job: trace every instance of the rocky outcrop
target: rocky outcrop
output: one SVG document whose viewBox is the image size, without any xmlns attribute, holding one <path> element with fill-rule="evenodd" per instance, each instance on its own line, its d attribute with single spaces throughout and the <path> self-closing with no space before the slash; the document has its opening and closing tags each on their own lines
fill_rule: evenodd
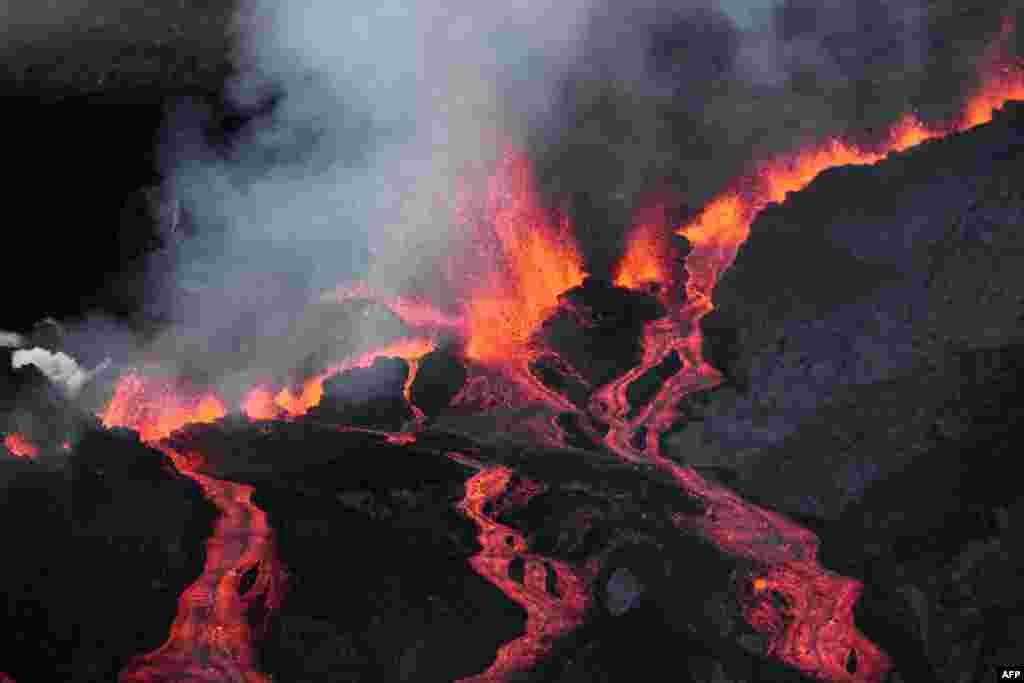
<svg viewBox="0 0 1024 683">
<path fill-rule="evenodd" d="M 1008 558 L 997 520 L 1019 495 L 1010 482 L 1011 453 L 1021 445 L 1021 406 L 1016 397 L 1024 365 L 1024 195 L 1018 178 L 1024 176 L 1024 109 L 1011 105 L 991 124 L 892 157 L 874 166 L 838 168 L 823 174 L 806 189 L 765 210 L 714 292 L 715 310 L 703 322 L 706 355 L 727 377 L 724 386 L 690 399 L 686 409 L 696 418 L 669 440 L 669 453 L 680 461 L 728 467 L 736 474 L 735 486 L 748 498 L 801 519 L 820 534 L 825 565 L 868 581 L 865 613 L 876 625 L 906 623 L 907 627 L 883 627 L 904 680 L 967 680 L 994 662 L 993 654 L 1006 646 L 986 626 L 1020 615 L 1021 595 L 1009 576 L 1021 570 L 1020 560 Z M 957 608 L 942 607 L 942 590 L 931 586 L 936 578 L 964 586 L 954 567 L 970 558 L 991 571 L 990 598 L 966 597 Z"/>
<path fill-rule="evenodd" d="M 415 416 L 404 395 L 404 388 L 410 372 L 408 363 L 400 358 L 377 358 L 368 368 L 357 367 L 339 373 L 323 381 L 324 395 L 319 405 L 311 411 L 311 417 L 339 424 L 362 426 L 397 431 Z"/>
<path fill-rule="evenodd" d="M 426 354 L 420 359 L 415 378 L 410 388 L 410 401 L 428 417 L 433 417 L 445 410 L 465 383 L 468 375 L 465 365 L 459 356 L 451 349 L 442 347 Z"/>
<path fill-rule="evenodd" d="M 142 445 L 133 433 L 93 431 L 84 434 L 64 469 L 56 469 L 36 461 L 0 462 L 0 513 L 7 522 L 4 528 L 5 559 L 0 570 L 7 605 L 0 612 L 0 631 L 10 634 L 11 646 L 5 649 L 4 668 L 17 680 L 58 680 L 81 682 L 114 680 L 130 657 L 161 645 L 174 615 L 179 593 L 199 574 L 215 511 L 192 481 L 178 474 L 165 456 Z"/>
</svg>

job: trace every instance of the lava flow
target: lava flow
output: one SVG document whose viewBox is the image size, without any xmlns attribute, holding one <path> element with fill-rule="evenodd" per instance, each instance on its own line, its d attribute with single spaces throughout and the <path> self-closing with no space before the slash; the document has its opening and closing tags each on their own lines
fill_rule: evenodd
<svg viewBox="0 0 1024 683">
<path fill-rule="evenodd" d="M 864 150 L 837 138 L 760 165 L 752 176 L 738 180 L 729 190 L 712 200 L 694 220 L 674 231 L 690 240 L 693 250 L 686 260 L 687 278 L 685 304 L 671 308 L 669 317 L 646 324 L 642 364 L 594 394 L 588 411 L 610 427 L 604 443 L 627 461 L 650 463 L 671 473 L 680 487 L 707 503 L 705 515 L 677 518 L 678 526 L 699 532 L 727 553 L 753 559 L 770 569 L 754 581 L 753 595 L 761 598 L 772 593 L 780 595 L 786 607 L 777 609 L 769 599 L 746 606 L 748 624 L 769 637 L 768 653 L 820 680 L 877 682 L 890 667 L 889 658 L 861 634 L 853 622 L 853 606 L 861 592 L 861 584 L 823 569 L 816 560 L 818 541 L 814 534 L 775 514 L 751 505 L 723 487 L 710 483 L 691 468 L 681 467 L 660 454 L 660 437 L 679 420 L 678 405 L 688 393 L 720 383 L 720 374 L 703 360 L 699 320 L 712 309 L 711 295 L 720 274 L 731 264 L 760 210 L 809 184 L 821 171 L 838 165 L 875 163 L 892 152 L 990 121 L 995 110 L 1011 99 L 1024 99 L 1024 73 L 1008 67 L 999 58 L 1004 43 L 1014 29 L 1012 23 L 1005 22 L 1000 41 L 988 52 L 987 73 L 978 92 L 968 100 L 960 117 L 943 127 L 927 127 L 912 116 L 903 117 L 891 130 L 881 149 Z M 641 221 L 616 274 L 616 283 L 634 288 L 654 277 L 665 277 L 663 255 L 672 228 L 664 222 L 660 229 Z M 652 402 L 638 410 L 630 406 L 626 393 L 630 384 L 675 351 L 682 360 L 682 368 L 660 388 Z"/>
<path fill-rule="evenodd" d="M 220 398 L 211 393 L 196 394 L 179 382 L 153 375 L 147 375 L 137 372 L 130 372 L 120 378 L 113 397 L 101 417 L 104 427 L 128 427 L 139 432 L 141 439 L 148 443 L 156 443 L 178 429 L 190 423 L 211 423 L 227 414 L 227 410 Z"/>
<path fill-rule="evenodd" d="M 823 681 L 877 683 L 890 667 L 887 656 L 859 632 L 852 617 L 861 584 L 823 569 L 817 561 L 818 538 L 784 517 L 749 504 L 734 493 L 667 459 L 660 452 L 661 436 L 679 420 L 679 404 L 687 394 L 719 384 L 721 375 L 703 359 L 700 319 L 712 309 L 711 295 L 720 274 L 730 266 L 760 210 L 809 184 L 821 171 L 837 165 L 874 163 L 893 152 L 988 121 L 996 108 L 1010 99 L 1024 99 L 1024 79 L 1018 71 L 994 67 L 956 121 L 940 127 L 926 126 L 910 114 L 894 125 L 883 144 L 866 150 L 839 138 L 763 163 L 714 199 L 691 222 L 675 229 L 661 209 L 641 213 L 614 279 L 619 286 L 657 292 L 670 313 L 645 325 L 641 364 L 594 393 L 585 413 L 609 427 L 603 443 L 626 461 L 650 464 L 669 472 L 682 490 L 704 502 L 704 513 L 673 517 L 678 529 L 706 537 L 724 553 L 750 559 L 764 570 L 736 594 L 751 628 L 767 637 L 767 654 Z M 251 502 L 252 488 L 201 474 L 202 454 L 174 452 L 161 441 L 187 423 L 216 421 L 228 411 L 218 396 L 134 373 L 124 376 L 102 418 L 103 425 L 135 428 L 145 442 L 164 450 L 181 473 L 195 480 L 222 513 L 209 543 L 203 574 L 182 594 L 168 641 L 154 652 L 135 658 L 121 675 L 122 683 L 185 680 L 263 683 L 269 679 L 256 669 L 254 630 L 247 617 L 258 606 L 265 618 L 280 602 L 285 583 L 265 514 Z M 441 331 L 461 337 L 464 358 L 477 366 L 453 403 L 465 400 L 492 371 L 530 388 L 522 394 L 566 411 L 579 409 L 533 379 L 528 366 L 535 358 L 534 337 L 563 292 L 582 284 L 586 273 L 566 216 L 542 207 L 526 156 L 508 151 L 488 185 L 485 199 L 476 205 L 468 192 L 458 198 L 457 221 L 468 237 L 464 252 L 455 250 L 447 273 L 460 315 L 447 315 L 415 299 L 391 298 L 390 305 L 415 333 Z M 540 491 L 539 485 L 515 481 L 510 469 L 474 464 L 480 471 L 468 481 L 461 509 L 480 529 L 481 552 L 471 560 L 472 567 L 528 611 L 527 633 L 502 647 L 490 669 L 467 680 L 488 683 L 507 680 L 549 654 L 556 640 L 581 624 L 593 598 L 594 561 L 577 567 L 532 553 L 523 535 L 497 521 L 496 508 L 524 504 Z M 302 416 L 322 401 L 325 379 L 342 370 L 367 366 L 378 356 L 400 356 L 410 363 L 407 397 L 421 357 L 434 348 L 435 336 L 418 336 L 337 364 L 303 382 L 302 388 L 257 386 L 243 399 L 242 411 L 255 420 Z M 682 366 L 643 407 L 629 405 L 628 387 L 675 352 Z M 690 241 L 685 287 L 675 287 L 673 232 Z M 513 561 L 525 566 L 522 582 L 511 576 Z M 255 575 L 255 583 L 242 594 L 239 589 Z M 396 433 L 399 443 L 415 437 Z"/>
<path fill-rule="evenodd" d="M 35 458 L 39 454 L 39 449 L 26 438 L 22 435 L 18 433 L 10 433 L 4 437 L 4 445 L 11 453 L 20 458 L 31 459 Z"/>
<path fill-rule="evenodd" d="M 133 659 L 119 677 L 120 682 L 153 683 L 157 681 L 185 680 L 223 682 L 265 683 L 271 680 L 258 671 L 253 636 L 262 633 L 271 612 L 280 606 L 284 584 L 283 574 L 276 560 L 273 535 L 264 512 L 251 502 L 253 487 L 217 479 L 184 469 L 188 457 L 171 457 L 182 473 L 196 481 L 207 497 L 222 513 L 209 540 L 203 574 L 180 595 L 178 611 L 167 641 L 157 650 Z M 253 606 L 259 606 L 264 620 L 254 633 L 247 617 Z M 255 572 L 255 582 L 243 593 L 242 586 L 251 572 Z"/>
<path fill-rule="evenodd" d="M 280 604 L 285 584 L 283 572 L 277 560 L 273 535 L 265 514 L 251 502 L 253 487 L 212 478 L 194 470 L 203 462 L 199 454 L 182 454 L 164 446 L 163 450 L 182 474 L 195 480 L 221 513 L 207 547 L 207 556 L 202 575 L 179 597 L 179 608 L 167 641 L 156 651 L 134 658 L 118 678 L 123 683 L 150 683 L 180 680 L 243 683 L 265 683 L 270 680 L 257 670 L 252 628 L 247 618 L 257 606 L 265 621 Z M 121 426 L 136 429 L 148 444 L 161 449 L 160 440 L 181 426 L 197 422 L 209 422 L 224 414 L 223 405 L 212 395 L 193 396 L 175 393 L 167 383 L 132 373 L 122 378 L 102 418 L 105 427 Z M 239 590 L 254 571 L 256 579 L 246 591 Z"/>
<path fill-rule="evenodd" d="M 419 421 L 423 418 L 410 399 L 409 393 L 417 371 L 420 359 L 435 348 L 435 341 L 428 337 L 415 337 L 398 340 L 386 346 L 336 364 L 306 380 L 298 392 L 287 386 L 277 391 L 266 385 L 260 385 L 251 389 L 242 400 L 241 408 L 243 413 L 251 419 L 264 420 L 300 417 L 321 402 L 323 395 L 323 382 L 331 376 L 355 368 L 367 368 L 378 358 L 393 357 L 405 359 L 409 366 L 409 374 L 404 387 L 404 394 Z"/>
<path fill-rule="evenodd" d="M 592 561 L 583 566 L 575 566 L 531 553 L 526 540 L 520 532 L 496 521 L 493 510 L 498 500 L 505 497 L 508 506 L 521 506 L 543 491 L 542 486 L 525 480 L 513 488 L 513 473 L 505 467 L 485 467 L 462 455 L 451 453 L 452 459 L 481 469 L 466 482 L 466 494 L 459 507 L 480 529 L 478 537 L 482 550 L 469 561 L 475 571 L 490 581 L 511 599 L 527 610 L 526 634 L 500 647 L 493 664 L 482 673 L 463 679 L 459 683 L 498 683 L 519 672 L 527 671 L 541 658 L 548 654 L 559 637 L 572 632 L 581 624 L 592 599 L 590 588 L 598 569 L 597 563 Z M 512 577 L 511 567 L 514 560 L 522 560 L 524 568 L 521 582 Z M 557 596 L 549 590 L 549 572 L 553 575 Z"/>
</svg>

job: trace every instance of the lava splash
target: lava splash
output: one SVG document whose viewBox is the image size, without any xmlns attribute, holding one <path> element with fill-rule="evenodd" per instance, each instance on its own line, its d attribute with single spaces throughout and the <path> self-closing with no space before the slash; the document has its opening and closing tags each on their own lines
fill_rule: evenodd
<svg viewBox="0 0 1024 683">
<path fill-rule="evenodd" d="M 468 191 L 461 192 L 455 218 L 468 233 L 468 251 L 449 265 L 449 279 L 457 291 L 465 292 L 466 358 L 488 365 L 517 365 L 523 361 L 530 337 L 557 303 L 557 295 L 582 283 L 585 273 L 568 216 L 542 207 L 528 158 L 524 154 L 508 150 L 489 182 L 485 201 L 481 206 Z"/>
</svg>

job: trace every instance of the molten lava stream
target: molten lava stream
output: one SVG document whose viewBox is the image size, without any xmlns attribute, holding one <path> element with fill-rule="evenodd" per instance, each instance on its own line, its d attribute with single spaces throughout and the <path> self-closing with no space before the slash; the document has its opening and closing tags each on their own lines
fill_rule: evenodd
<svg viewBox="0 0 1024 683">
<path fill-rule="evenodd" d="M 118 678 L 122 683 L 190 680 L 215 682 L 268 683 L 270 679 L 258 671 L 252 630 L 246 615 L 252 606 L 261 602 L 265 619 L 280 603 L 284 577 L 277 563 L 273 536 L 265 513 L 251 503 L 252 486 L 229 482 L 181 469 L 182 473 L 196 481 L 221 513 L 207 547 L 207 557 L 203 572 L 180 596 L 178 612 L 167 641 L 156 651 L 133 659 Z M 243 593 L 240 589 L 243 579 L 249 571 L 256 571 L 255 583 Z M 187 459 L 172 453 L 172 458 L 178 465 Z"/>
<path fill-rule="evenodd" d="M 182 593 L 168 640 L 158 650 L 134 658 L 118 678 L 122 682 L 154 683 L 160 681 L 207 681 L 211 683 L 266 683 L 270 680 L 257 670 L 252 629 L 247 618 L 252 607 L 262 606 L 263 627 L 273 610 L 279 607 L 285 585 L 284 575 L 277 559 L 273 535 L 264 512 L 251 502 L 252 487 L 207 476 L 194 471 L 203 461 L 198 454 L 184 454 L 162 447 L 180 473 L 196 481 L 221 514 L 208 541 L 205 566 L 199 578 Z M 215 419 L 210 406 L 221 405 L 216 396 L 185 396 L 175 393 L 169 383 L 133 373 L 121 379 L 111 402 L 102 417 L 105 427 L 122 426 L 138 430 L 148 444 L 161 449 L 158 440 L 190 422 L 209 422 Z M 254 583 L 243 593 L 240 589 L 251 571 L 256 571 Z"/>
<path fill-rule="evenodd" d="M 582 622 L 591 600 L 590 586 L 599 568 L 594 562 L 581 568 L 531 553 L 521 533 L 494 520 L 487 513 L 488 505 L 507 492 L 513 473 L 505 467 L 484 468 L 466 482 L 466 494 L 459 507 L 480 529 L 479 539 L 483 550 L 469 561 L 474 570 L 493 584 L 527 611 L 526 634 L 500 647 L 493 665 L 479 675 L 461 679 L 461 683 L 497 683 L 508 680 L 511 675 L 531 669 L 540 659 L 549 653 L 558 638 L 575 630 Z M 510 568 L 516 558 L 524 561 L 524 574 L 522 583 L 511 577 Z M 537 486 L 518 491 L 517 500 L 522 504 L 543 490 Z M 547 589 L 549 571 L 554 572 L 559 597 L 553 596 Z M 451 454 L 454 460 L 468 464 L 472 462 Z"/>
<path fill-rule="evenodd" d="M 956 121 L 942 128 L 928 128 L 908 114 L 892 128 L 883 149 L 865 151 L 838 139 L 762 164 L 755 174 L 711 201 L 696 219 L 676 231 L 689 239 L 694 250 L 687 258 L 686 307 L 677 314 L 646 325 L 642 365 L 597 391 L 588 410 L 611 425 L 605 443 L 626 461 L 647 461 L 671 473 L 681 488 L 705 502 L 706 512 L 700 516 L 679 516 L 675 521 L 680 527 L 697 531 L 727 553 L 752 559 L 768 568 L 766 575 L 753 580 L 753 595 L 761 601 L 744 607 L 749 625 L 768 636 L 768 653 L 820 680 L 875 683 L 892 667 L 886 655 L 862 635 L 853 622 L 853 607 L 863 588 L 860 583 L 825 570 L 817 562 L 818 537 L 783 517 L 749 504 L 724 487 L 708 482 L 692 469 L 674 463 L 660 454 L 660 438 L 679 418 L 677 407 L 689 392 L 717 384 L 721 376 L 702 359 L 699 320 L 712 309 L 711 295 L 719 275 L 731 264 L 756 215 L 771 202 L 783 201 L 787 193 L 805 187 L 823 170 L 838 165 L 875 163 L 892 152 L 990 121 L 995 110 L 1011 99 L 1024 99 L 1024 73 L 1001 63 L 1000 55 L 1015 26 L 1007 20 L 998 42 L 990 50 L 982 84 Z M 662 271 L 651 264 L 663 255 L 666 235 L 644 224 L 637 228 L 615 279 L 622 286 L 635 287 Z M 661 387 L 654 399 L 630 418 L 628 386 L 673 351 L 679 352 L 684 367 Z M 776 607 L 770 593 L 784 596 L 785 608 Z M 643 430 L 646 436 L 642 445 L 634 438 Z"/>
<path fill-rule="evenodd" d="M 33 459 L 38 456 L 39 450 L 34 444 L 21 434 L 17 433 L 10 433 L 4 437 L 4 446 L 15 456 L 26 459 Z"/>
</svg>

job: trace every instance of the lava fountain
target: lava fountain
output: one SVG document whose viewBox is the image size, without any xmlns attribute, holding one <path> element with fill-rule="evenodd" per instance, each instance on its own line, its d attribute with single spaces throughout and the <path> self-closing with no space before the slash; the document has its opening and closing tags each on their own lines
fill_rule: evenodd
<svg viewBox="0 0 1024 683">
<path fill-rule="evenodd" d="M 558 302 L 557 295 L 582 283 L 585 273 L 568 217 L 561 213 L 545 209 L 541 204 L 528 158 L 523 153 L 507 150 L 489 181 L 485 200 L 481 206 L 473 201 L 469 192 L 460 193 L 456 214 L 458 222 L 468 231 L 467 252 L 450 264 L 449 275 L 453 288 L 464 293 L 466 340 L 466 358 L 486 365 L 518 368 L 529 359 L 528 344 L 531 336 Z"/>
<path fill-rule="evenodd" d="M 619 286 L 646 290 L 655 282 L 670 314 L 646 324 L 641 364 L 595 392 L 585 413 L 609 427 L 603 444 L 627 461 L 651 464 L 669 472 L 682 490 L 706 502 L 704 514 L 675 516 L 676 527 L 710 540 L 724 553 L 752 559 L 765 569 L 740 596 L 750 627 L 768 636 L 768 654 L 823 681 L 877 683 L 890 667 L 887 657 L 856 629 L 852 611 L 861 589 L 860 583 L 824 570 L 817 561 L 818 538 L 785 518 L 752 505 L 660 454 L 660 437 L 679 420 L 679 403 L 688 393 L 720 383 L 720 374 L 703 359 L 699 320 L 713 308 L 711 296 L 719 275 L 730 266 L 760 210 L 808 184 L 822 171 L 837 165 L 875 163 L 892 152 L 986 122 L 1007 99 L 1024 99 L 1024 81 L 1019 70 L 993 65 L 955 122 L 930 128 L 909 114 L 892 127 L 883 143 L 867 150 L 838 137 L 762 163 L 709 202 L 691 222 L 673 227 L 662 208 L 640 213 L 614 280 Z M 123 377 L 102 417 L 103 425 L 135 428 L 145 442 L 166 452 L 181 473 L 195 480 L 222 513 L 209 544 L 204 572 L 182 595 L 169 639 L 157 651 L 135 658 L 121 675 L 122 683 L 185 680 L 263 683 L 268 679 L 257 670 L 252 638 L 258 634 L 245 617 L 258 605 L 265 616 L 280 604 L 285 581 L 265 514 L 251 503 L 252 488 L 201 474 L 202 454 L 176 452 L 160 443 L 175 430 L 190 423 L 216 421 L 228 409 L 215 394 L 191 391 L 177 383 L 130 373 Z M 447 315 L 416 299 L 395 298 L 392 307 L 416 332 L 441 330 L 461 338 L 465 360 L 537 387 L 528 366 L 535 359 L 534 336 L 558 301 L 558 295 L 583 283 L 585 271 L 567 215 L 542 206 L 526 155 L 508 149 L 480 197 L 463 190 L 456 201 L 456 227 L 464 231 L 462 249 L 452 249 L 447 275 L 460 315 Z M 581 624 L 591 597 L 592 566 L 573 567 L 532 553 L 521 534 L 497 522 L 491 511 L 496 501 L 511 496 L 523 503 L 537 493 L 503 467 L 482 467 L 467 483 L 461 511 L 479 526 L 482 549 L 471 566 L 528 611 L 527 634 L 500 649 L 492 667 L 469 681 L 504 681 L 549 653 L 555 640 Z M 322 400 L 324 379 L 344 369 L 367 366 L 378 356 L 400 356 L 411 363 L 406 395 L 416 373 L 418 360 L 435 346 L 430 333 L 334 365 L 295 388 L 255 387 L 242 402 L 242 411 L 255 420 L 302 416 Z M 675 352 L 682 366 L 645 406 L 629 406 L 628 386 Z M 685 287 L 676 287 L 672 233 L 689 240 Z M 576 409 L 547 390 L 527 394 L 563 410 Z M 527 570 L 523 583 L 510 580 L 508 568 L 514 559 L 522 559 Z M 545 588 L 552 572 L 562 598 L 554 599 Z M 777 607 L 768 595 L 783 595 L 785 607 Z M 255 572 L 255 584 L 243 593 L 238 591 Z M 1003 27 L 1003 42 L 1014 30 L 1009 22 Z M 990 53 L 992 66 L 1001 47 Z"/>
</svg>

